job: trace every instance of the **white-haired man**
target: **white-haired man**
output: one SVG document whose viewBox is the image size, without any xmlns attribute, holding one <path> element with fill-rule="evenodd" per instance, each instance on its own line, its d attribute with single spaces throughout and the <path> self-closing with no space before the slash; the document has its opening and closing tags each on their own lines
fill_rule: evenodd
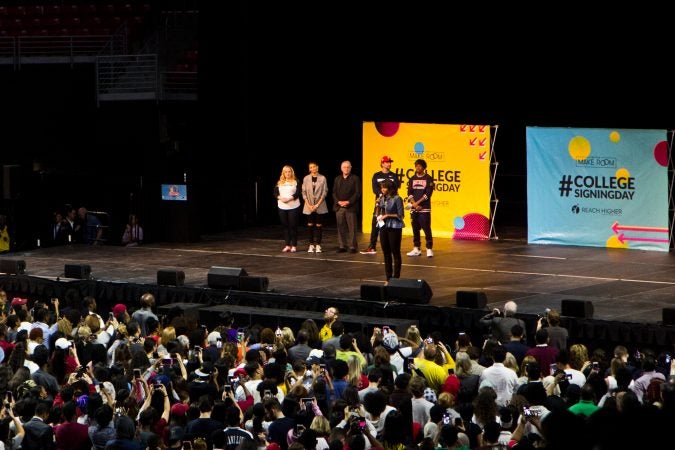
<svg viewBox="0 0 675 450">
<path fill-rule="evenodd" d="M 509 342 L 511 338 L 511 328 L 518 323 L 525 331 L 526 329 L 524 321 L 515 317 L 517 310 L 517 305 L 514 301 L 509 301 L 505 304 L 503 313 L 497 308 L 480 319 L 480 324 L 489 327 L 492 337 L 503 343 Z M 526 340 L 526 332 L 524 331 L 523 336 L 523 340 Z"/>
</svg>

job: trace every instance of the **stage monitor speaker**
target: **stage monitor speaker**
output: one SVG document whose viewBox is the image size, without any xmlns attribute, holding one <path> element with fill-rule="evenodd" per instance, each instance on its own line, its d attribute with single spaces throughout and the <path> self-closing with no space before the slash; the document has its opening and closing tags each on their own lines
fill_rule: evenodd
<svg viewBox="0 0 675 450">
<path fill-rule="evenodd" d="M 253 292 L 266 292 L 268 288 L 269 284 L 269 280 L 267 277 L 245 276 L 240 276 L 239 279 L 239 290 Z"/>
<path fill-rule="evenodd" d="M 157 285 L 178 286 L 184 286 L 185 274 L 183 271 L 168 269 L 161 269 L 157 271 Z"/>
<path fill-rule="evenodd" d="M 663 308 L 662 311 L 662 325 L 667 326 L 671 326 L 675 325 L 675 308 Z"/>
<path fill-rule="evenodd" d="M 68 278 L 77 279 L 89 279 L 91 275 L 91 265 L 67 264 L 64 267 L 64 277 Z"/>
<path fill-rule="evenodd" d="M 7 274 L 24 274 L 26 268 L 26 264 L 24 260 L 6 259 L 0 259 L 0 272 Z"/>
<path fill-rule="evenodd" d="M 416 304 L 428 304 L 433 295 L 432 290 L 426 281 L 421 279 L 390 278 L 386 291 L 387 293 L 387 298 L 394 300 L 398 300 L 402 302 Z"/>
<path fill-rule="evenodd" d="M 364 300 L 377 301 L 386 301 L 386 287 L 382 285 L 374 285 L 362 284 L 360 287 L 360 298 Z"/>
<path fill-rule="evenodd" d="M 207 283 L 209 288 L 224 289 L 232 288 L 235 289 L 239 289 L 240 277 L 244 276 L 248 276 L 247 272 L 242 268 L 228 267 L 212 266 L 209 271 L 207 277 Z"/>
<path fill-rule="evenodd" d="M 562 299 L 561 302 L 561 315 L 564 316 L 580 318 L 591 319 L 593 318 L 594 308 L 592 302 L 588 300 Z"/>
<path fill-rule="evenodd" d="M 476 291 L 456 291 L 456 306 L 461 308 L 482 309 L 486 307 L 487 303 L 487 297 L 484 292 Z"/>
</svg>

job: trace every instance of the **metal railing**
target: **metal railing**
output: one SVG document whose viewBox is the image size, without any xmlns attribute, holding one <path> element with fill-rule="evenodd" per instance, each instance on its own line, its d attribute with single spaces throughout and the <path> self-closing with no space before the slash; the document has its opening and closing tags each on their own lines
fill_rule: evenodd
<svg viewBox="0 0 675 450">
<path fill-rule="evenodd" d="M 158 67 L 156 54 L 144 54 L 142 55 L 130 55 L 100 56 L 96 59 L 97 93 L 97 102 L 111 100 L 158 100 L 158 83 L 157 79 Z"/>
</svg>

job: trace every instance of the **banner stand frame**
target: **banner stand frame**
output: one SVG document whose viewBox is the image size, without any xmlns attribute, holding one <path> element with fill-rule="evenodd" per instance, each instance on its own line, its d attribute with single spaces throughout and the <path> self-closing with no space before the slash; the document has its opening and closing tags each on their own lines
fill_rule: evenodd
<svg viewBox="0 0 675 450">
<path fill-rule="evenodd" d="M 494 131 L 489 135 L 491 136 L 490 149 L 490 225 L 488 237 L 490 239 L 498 240 L 499 238 L 496 233 L 496 230 L 494 224 L 499 200 L 496 195 L 495 186 L 496 176 L 499 164 L 496 157 L 495 146 L 499 125 L 492 125 L 491 128 Z M 672 184 L 671 186 L 671 192 L 672 190 Z"/>
</svg>

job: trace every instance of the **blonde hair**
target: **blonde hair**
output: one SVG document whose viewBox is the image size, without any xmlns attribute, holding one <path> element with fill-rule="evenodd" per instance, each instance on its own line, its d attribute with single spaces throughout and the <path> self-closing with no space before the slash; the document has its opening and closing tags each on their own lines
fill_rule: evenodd
<svg viewBox="0 0 675 450">
<path fill-rule="evenodd" d="M 315 416 L 311 423 L 310 428 L 314 431 L 320 436 L 326 436 L 330 435 L 331 431 L 330 423 L 326 417 L 322 416 Z"/>
<path fill-rule="evenodd" d="M 512 353 L 508 352 L 507 351 L 506 356 L 504 362 L 504 366 L 514 371 L 514 373 L 518 374 L 518 366 L 517 361 L 515 357 Z"/>
<path fill-rule="evenodd" d="M 289 348 L 294 345 L 295 345 L 295 337 L 292 329 L 288 327 L 283 327 L 282 330 L 282 341 L 287 348 Z"/>
<path fill-rule="evenodd" d="M 589 360 L 588 350 L 586 346 L 582 344 L 576 344 L 571 346 L 569 350 L 570 354 L 570 366 L 576 370 L 580 370 L 584 363 Z"/>
<path fill-rule="evenodd" d="M 169 326 L 165 328 L 162 331 L 160 342 L 165 348 L 169 342 L 176 339 L 176 331 L 174 327 L 173 326 Z"/>
<path fill-rule="evenodd" d="M 348 382 L 354 386 L 358 388 L 360 381 L 363 368 L 361 359 L 354 355 L 350 355 L 347 360 L 347 364 L 349 369 L 348 378 Z"/>
<path fill-rule="evenodd" d="M 421 335 L 419 330 L 416 325 L 411 325 L 407 330 L 406 335 L 406 339 L 419 345 L 421 342 Z"/>
<path fill-rule="evenodd" d="M 295 173 L 293 168 L 289 165 L 286 165 L 282 167 L 280 178 L 278 182 L 277 181 L 277 186 L 280 186 L 290 181 L 285 178 L 284 171 L 289 170 L 291 171 L 291 176 L 290 180 L 297 185 L 297 181 Z"/>
</svg>

